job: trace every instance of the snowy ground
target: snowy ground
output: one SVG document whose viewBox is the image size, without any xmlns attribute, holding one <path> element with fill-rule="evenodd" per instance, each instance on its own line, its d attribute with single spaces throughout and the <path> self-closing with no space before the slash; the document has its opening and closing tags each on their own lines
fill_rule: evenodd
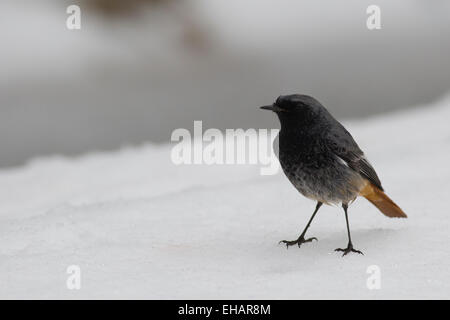
<svg viewBox="0 0 450 320">
<path fill-rule="evenodd" d="M 37 160 L 24 167 L 0 172 L 0 298 L 271 298 L 275 299 L 350 298 L 450 298 L 450 246 L 449 242 L 450 216 L 447 202 L 450 192 L 450 99 L 433 106 L 346 124 L 377 170 L 388 194 L 410 215 L 407 220 L 387 219 L 364 199 L 357 200 L 349 209 L 355 247 L 366 254 L 343 257 L 333 250 L 347 244 L 344 215 L 338 207 L 322 207 L 308 234 L 318 237 L 320 241 L 288 249 L 278 244 L 278 240 L 295 238 L 304 226 L 314 207 L 314 203 L 300 196 L 281 173 L 274 176 L 260 176 L 258 166 L 175 166 L 169 161 L 170 147 L 150 145 L 70 159 L 56 157 Z M 68 290 L 66 286 L 68 265 L 78 265 L 81 269 L 81 290 Z M 381 269 L 381 290 L 367 290 L 367 268 L 375 264 Z"/>
</svg>

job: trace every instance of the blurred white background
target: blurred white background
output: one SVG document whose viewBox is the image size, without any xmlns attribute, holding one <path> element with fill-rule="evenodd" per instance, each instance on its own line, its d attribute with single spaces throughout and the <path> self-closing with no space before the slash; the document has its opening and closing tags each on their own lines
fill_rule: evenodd
<svg viewBox="0 0 450 320">
<path fill-rule="evenodd" d="M 228 128 L 277 127 L 276 118 L 263 115 L 256 107 L 272 102 L 279 94 L 296 93 L 312 94 L 339 118 L 365 117 L 395 109 L 412 107 L 439 99 L 450 87 L 450 3 L 444 0 L 374 1 L 356 0 L 338 1 L 252 0 L 191 0 L 187 1 L 163 0 L 137 0 L 124 2 L 118 0 L 50 1 L 2 0 L 0 4 L 0 35 L 1 43 L 0 66 L 0 167 L 21 165 L 30 158 L 50 154 L 76 154 L 149 142 L 168 143 L 173 129 L 181 127 L 191 129 L 194 120 L 204 120 L 204 127 Z M 82 12 L 82 30 L 67 30 L 66 25 L 66 7 L 71 4 L 80 5 Z M 366 25 L 366 9 L 372 3 L 381 7 L 381 30 L 367 30 Z"/>
</svg>

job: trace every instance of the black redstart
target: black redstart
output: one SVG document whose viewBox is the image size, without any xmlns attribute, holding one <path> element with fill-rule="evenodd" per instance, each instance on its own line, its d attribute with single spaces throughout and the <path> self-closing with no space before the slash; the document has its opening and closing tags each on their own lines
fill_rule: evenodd
<svg viewBox="0 0 450 320">
<path fill-rule="evenodd" d="M 296 244 L 300 247 L 301 243 L 310 242 L 318 238 L 305 238 L 306 232 L 322 204 L 336 204 L 341 203 L 345 213 L 348 236 L 348 246 L 344 249 L 339 248 L 335 251 L 342 251 L 344 256 L 350 252 L 363 253 L 354 249 L 352 244 L 347 211 L 349 203 L 353 202 L 358 196 L 363 196 L 373 204 L 384 214 L 389 217 L 407 218 L 406 214 L 384 193 L 378 176 L 349 132 L 314 98 L 306 95 L 293 94 L 279 97 L 274 104 L 260 108 L 275 112 L 280 120 L 281 128 L 279 135 L 279 160 L 285 174 L 297 190 L 307 198 L 317 201 L 316 207 L 308 223 L 298 239 L 291 241 L 284 240 L 280 242 L 288 247 Z"/>
</svg>

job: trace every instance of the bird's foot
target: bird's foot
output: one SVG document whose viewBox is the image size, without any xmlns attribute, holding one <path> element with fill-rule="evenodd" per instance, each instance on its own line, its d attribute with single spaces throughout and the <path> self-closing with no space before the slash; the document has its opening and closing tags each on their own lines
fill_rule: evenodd
<svg viewBox="0 0 450 320">
<path fill-rule="evenodd" d="M 364 255 L 361 251 L 354 249 L 352 243 L 349 243 L 346 249 L 338 248 L 334 250 L 336 251 L 343 252 L 343 255 L 341 256 L 344 256 L 351 252 L 352 252 Z"/>
<path fill-rule="evenodd" d="M 281 244 L 281 243 L 285 244 L 288 249 L 290 245 L 291 246 L 292 246 L 297 244 L 299 248 L 301 245 L 302 244 L 307 242 L 311 242 L 314 240 L 318 241 L 319 240 L 315 237 L 310 238 L 306 239 L 305 240 L 304 236 L 300 236 L 297 240 L 289 241 L 287 240 L 283 240 L 278 243 Z"/>
</svg>

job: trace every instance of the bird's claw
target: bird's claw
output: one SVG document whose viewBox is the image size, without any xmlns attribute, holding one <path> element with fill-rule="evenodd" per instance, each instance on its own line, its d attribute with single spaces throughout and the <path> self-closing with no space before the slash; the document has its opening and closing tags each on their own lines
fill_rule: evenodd
<svg viewBox="0 0 450 320">
<path fill-rule="evenodd" d="M 318 241 L 319 240 L 315 237 L 313 237 L 306 239 L 303 237 L 301 237 L 296 240 L 291 241 L 285 240 L 280 241 L 279 244 L 283 243 L 284 244 L 285 244 L 287 249 L 290 247 L 288 246 L 292 246 L 296 244 L 300 247 L 302 243 L 311 242 L 314 240 Z"/>
<path fill-rule="evenodd" d="M 351 252 L 352 252 L 364 255 L 361 251 L 354 249 L 352 244 L 349 244 L 346 249 L 340 248 L 335 249 L 335 251 L 339 252 L 343 252 L 343 255 L 341 256 L 344 256 Z"/>
</svg>

